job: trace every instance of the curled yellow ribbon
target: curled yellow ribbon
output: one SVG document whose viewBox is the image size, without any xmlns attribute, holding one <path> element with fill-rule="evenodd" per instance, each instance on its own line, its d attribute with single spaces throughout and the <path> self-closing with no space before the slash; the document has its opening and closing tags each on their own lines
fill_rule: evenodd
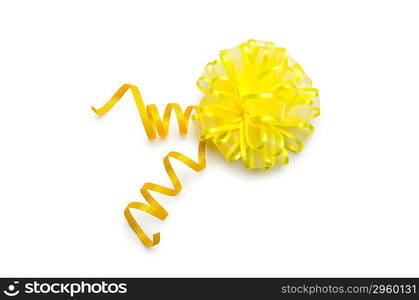
<svg viewBox="0 0 419 300">
<path fill-rule="evenodd" d="M 163 220 L 167 217 L 168 213 L 155 199 L 150 193 L 151 191 L 170 196 L 176 196 L 180 191 L 182 187 L 180 182 L 170 162 L 170 158 L 176 159 L 192 169 L 198 172 L 206 167 L 205 148 L 205 141 L 200 141 L 198 148 L 198 163 L 178 152 L 171 152 L 166 155 L 163 160 L 165 169 L 174 187 L 172 188 L 153 183 L 145 183 L 140 190 L 141 193 L 148 204 L 139 202 L 132 202 L 128 204 L 124 211 L 125 218 L 130 226 L 137 236 L 147 247 L 151 247 L 159 243 L 160 239 L 160 233 L 153 234 L 152 241 L 144 232 L 131 213 L 130 209 L 137 209 L 145 212 L 157 218 Z M 98 109 L 92 107 L 92 110 L 99 116 L 106 114 L 121 98 L 128 90 L 131 90 L 140 116 L 147 135 L 150 140 L 155 139 L 158 133 L 161 137 L 167 136 L 169 129 L 170 118 L 172 110 L 174 110 L 178 121 L 179 131 L 181 135 L 187 135 L 189 121 L 192 111 L 196 109 L 196 106 L 188 106 L 183 113 L 178 103 L 169 103 L 166 107 L 162 120 L 157 108 L 154 104 L 148 105 L 145 107 L 139 90 L 135 85 L 125 84 L 120 88 L 104 106 Z"/>
<path fill-rule="evenodd" d="M 170 158 L 177 159 L 195 171 L 200 171 L 206 167 L 205 146 L 207 141 L 213 142 L 228 161 L 234 161 L 241 158 L 246 168 L 267 170 L 277 164 L 284 165 L 289 162 L 288 150 L 299 153 L 303 148 L 304 139 L 315 130 L 310 121 L 320 114 L 318 95 L 318 90 L 312 87 L 312 83 L 303 70 L 288 54 L 284 48 L 275 47 L 273 43 L 251 40 L 232 49 L 220 51 L 220 59 L 208 64 L 197 82 L 198 87 L 204 94 L 198 106 L 188 106 L 184 112 L 176 102 L 167 104 L 162 117 L 154 104 L 145 106 L 137 86 L 127 84 L 123 85 L 104 106 L 98 109 L 91 107 L 97 115 L 104 115 L 116 104 L 127 91 L 131 90 L 147 136 L 151 140 L 158 136 L 163 137 L 168 135 L 171 114 L 174 109 L 181 136 L 187 134 L 189 122 L 192 112 L 196 111 L 196 118 L 200 120 L 201 130 L 197 162 L 177 152 L 170 152 L 163 159 L 165 169 L 173 185 L 173 189 L 153 183 L 145 183 L 141 189 L 141 193 L 148 204 L 139 202 L 130 202 L 124 212 L 127 222 L 139 238 L 149 248 L 159 243 L 161 234 L 157 233 L 150 239 L 144 232 L 131 213 L 130 209 L 138 209 L 162 220 L 166 219 L 168 212 L 151 196 L 150 191 L 171 196 L 177 195 L 181 189 L 181 184 L 170 162 Z"/>
</svg>

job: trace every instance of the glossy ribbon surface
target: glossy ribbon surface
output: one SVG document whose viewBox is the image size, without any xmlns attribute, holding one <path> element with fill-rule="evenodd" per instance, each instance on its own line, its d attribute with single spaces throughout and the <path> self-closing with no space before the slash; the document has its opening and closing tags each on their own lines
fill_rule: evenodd
<svg viewBox="0 0 419 300">
<path fill-rule="evenodd" d="M 162 118 L 155 104 L 145 106 L 137 86 L 127 84 L 123 85 L 104 106 L 98 109 L 91 107 L 97 115 L 104 115 L 116 104 L 127 91 L 131 90 L 147 136 L 151 140 L 158 136 L 163 137 L 168 135 L 171 112 L 175 111 L 180 135 L 187 135 L 189 122 L 192 112 L 197 111 L 196 118 L 200 120 L 200 140 L 198 150 L 198 163 L 178 152 L 171 152 L 163 158 L 164 167 L 174 187 L 167 187 L 153 183 L 145 183 L 140 190 L 147 203 L 137 202 L 129 203 L 124 212 L 127 222 L 139 238 L 149 248 L 159 243 L 161 234 L 157 233 L 150 239 L 133 216 L 130 209 L 138 209 L 162 220 L 169 214 L 155 199 L 149 191 L 171 196 L 177 195 L 181 189 L 181 184 L 170 162 L 170 158 L 177 159 L 195 171 L 200 171 L 205 168 L 205 142 L 212 141 L 228 161 L 234 161 L 241 158 L 246 168 L 267 170 L 277 164 L 284 165 L 289 162 L 288 150 L 299 153 L 303 148 L 304 139 L 315 130 L 309 122 L 320 114 L 317 88 L 313 88 L 311 82 L 302 69 L 288 54 L 284 48 L 275 47 L 273 43 L 250 40 L 232 49 L 220 51 L 220 59 L 208 64 L 197 83 L 198 87 L 204 94 L 198 106 L 189 106 L 183 111 L 177 103 L 170 103 L 166 106 Z"/>
</svg>

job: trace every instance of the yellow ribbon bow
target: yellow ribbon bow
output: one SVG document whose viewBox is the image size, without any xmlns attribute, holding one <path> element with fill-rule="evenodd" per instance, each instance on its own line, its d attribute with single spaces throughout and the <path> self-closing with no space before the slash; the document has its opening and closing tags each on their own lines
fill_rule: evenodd
<svg viewBox="0 0 419 300">
<path fill-rule="evenodd" d="M 170 162 L 170 158 L 177 159 L 197 172 L 205 168 L 205 142 L 212 141 L 228 161 L 234 161 L 241 158 L 246 168 L 267 170 L 277 164 L 284 165 L 289 162 L 288 150 L 299 153 L 303 148 L 304 139 L 315 130 L 309 122 L 320 114 L 318 90 L 312 87 L 312 83 L 303 70 L 288 54 L 284 48 L 276 47 L 273 43 L 251 40 L 232 49 L 220 51 L 220 59 L 208 64 L 197 83 L 198 87 L 204 94 L 198 106 L 189 106 L 183 111 L 177 103 L 170 103 L 166 106 L 162 119 L 155 104 L 145 106 L 137 86 L 127 84 L 123 85 L 104 106 L 98 109 L 91 107 L 99 117 L 109 111 L 127 91 L 131 90 L 140 116 L 148 138 L 152 140 L 158 136 L 163 137 L 168 135 L 170 115 L 174 109 L 181 135 L 186 135 L 192 112 L 196 112 L 195 117 L 199 119 L 201 132 L 198 150 L 198 163 L 178 152 L 171 152 L 163 158 L 165 168 L 174 188 L 166 187 L 153 183 L 145 183 L 141 189 L 141 193 L 148 204 L 140 202 L 130 202 L 124 212 L 127 222 L 139 238 L 148 248 L 160 243 L 160 233 L 154 234 L 152 240 L 147 236 L 130 212 L 131 208 L 141 210 L 164 221 L 168 214 L 149 192 L 153 191 L 164 195 L 175 196 L 181 191 L 181 184 Z"/>
</svg>

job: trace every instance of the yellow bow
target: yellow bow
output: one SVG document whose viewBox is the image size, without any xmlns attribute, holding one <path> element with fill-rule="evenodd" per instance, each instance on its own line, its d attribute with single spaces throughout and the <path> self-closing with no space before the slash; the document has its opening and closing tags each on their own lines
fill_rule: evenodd
<svg viewBox="0 0 419 300">
<path fill-rule="evenodd" d="M 312 87 L 311 81 L 305 74 L 301 67 L 291 59 L 284 48 L 275 47 L 272 43 L 251 40 L 232 49 L 220 51 L 220 59 L 208 64 L 198 82 L 198 87 L 205 94 L 198 107 L 202 133 L 201 140 L 212 139 L 228 161 L 236 160 L 241 158 L 246 167 L 251 169 L 255 168 L 268 169 L 278 163 L 284 165 L 288 163 L 288 156 L 287 149 L 297 152 L 302 151 L 304 138 L 314 130 L 309 120 L 319 115 L 318 96 L 318 90 Z"/>
<path fill-rule="evenodd" d="M 250 40 L 232 49 L 220 51 L 220 59 L 208 64 L 197 83 L 204 96 L 198 106 L 188 106 L 183 112 L 177 103 L 168 103 L 161 119 L 157 107 L 153 104 L 145 106 L 137 86 L 127 84 L 123 85 L 104 106 L 98 109 L 92 108 L 97 115 L 102 115 L 109 111 L 127 91 L 131 90 L 147 136 L 151 140 L 159 136 L 164 137 L 168 134 L 171 111 L 175 111 L 180 134 L 187 134 L 189 121 L 193 111 L 197 111 L 196 118 L 200 120 L 201 130 L 197 162 L 177 152 L 170 152 L 163 160 L 166 171 L 173 185 L 173 189 L 153 183 L 145 183 L 141 189 L 141 193 L 148 204 L 140 202 L 129 203 L 124 212 L 128 223 L 142 242 L 150 248 L 160 242 L 160 233 L 154 234 L 152 240 L 147 236 L 130 212 L 131 208 L 141 210 L 162 220 L 169 214 L 154 198 L 149 191 L 153 191 L 164 195 L 175 196 L 181 191 L 181 185 L 170 162 L 170 158 L 177 159 L 197 172 L 205 168 L 205 142 L 212 141 L 230 162 L 241 158 L 248 169 L 257 168 L 266 170 L 278 163 L 283 166 L 289 162 L 287 149 L 296 152 L 302 151 L 304 138 L 313 132 L 313 127 L 309 121 L 320 114 L 317 89 L 312 88 L 311 81 L 305 74 L 301 67 L 289 56 L 284 48 L 275 47 L 273 43 Z"/>
</svg>

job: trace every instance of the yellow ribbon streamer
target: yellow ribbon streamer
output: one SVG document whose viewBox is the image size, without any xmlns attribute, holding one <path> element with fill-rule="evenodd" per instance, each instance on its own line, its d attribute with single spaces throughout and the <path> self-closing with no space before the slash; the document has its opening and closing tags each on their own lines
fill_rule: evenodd
<svg viewBox="0 0 419 300">
<path fill-rule="evenodd" d="M 132 202 L 128 204 L 124 211 L 125 218 L 130 226 L 137 236 L 147 247 L 151 247 L 159 243 L 160 239 L 160 233 L 154 234 L 151 240 L 142 229 L 133 216 L 130 210 L 131 208 L 140 210 L 162 220 L 166 218 L 168 214 L 166 210 L 160 205 L 150 193 L 151 191 L 170 196 L 176 196 L 180 191 L 182 187 L 180 181 L 171 165 L 170 158 L 176 159 L 192 169 L 198 172 L 206 167 L 205 150 L 205 141 L 200 141 L 198 148 L 198 163 L 178 152 L 171 152 L 166 155 L 163 160 L 165 169 L 174 187 L 172 188 L 153 183 L 145 183 L 142 187 L 140 191 L 144 198 L 148 204 L 139 202 Z M 135 85 L 125 84 L 120 88 L 104 106 L 98 109 L 92 107 L 92 110 L 99 116 L 106 114 L 121 98 L 130 88 L 132 93 L 145 130 L 147 135 L 150 140 L 155 139 L 157 135 L 156 132 L 162 137 L 167 136 L 169 128 L 170 118 L 172 110 L 175 111 L 178 122 L 180 135 L 187 135 L 189 120 L 192 112 L 197 106 L 188 106 L 183 113 L 178 103 L 170 103 L 167 105 L 163 115 L 163 119 L 161 119 L 157 108 L 154 104 L 148 105 L 145 107 L 139 90 Z"/>
<path fill-rule="evenodd" d="M 163 137 L 168 135 L 171 114 L 174 109 L 181 136 L 187 134 L 190 117 L 193 111 L 197 112 L 196 117 L 200 120 L 201 130 L 197 162 L 177 152 L 170 152 L 163 160 L 166 171 L 174 187 L 166 187 L 152 183 L 145 183 L 141 189 L 141 193 L 148 204 L 139 202 L 129 203 L 124 212 L 129 225 L 144 244 L 150 248 L 160 242 L 160 233 L 154 234 L 152 240 L 147 236 L 130 212 L 131 208 L 143 211 L 164 221 L 169 213 L 151 196 L 150 191 L 171 196 L 177 195 L 181 189 L 181 184 L 170 162 L 170 158 L 177 159 L 197 172 L 205 168 L 205 141 L 212 141 L 228 161 L 234 161 L 241 158 L 246 168 L 267 170 L 277 164 L 286 165 L 289 161 L 288 150 L 299 152 L 303 149 L 304 139 L 315 130 L 310 121 L 320 114 L 318 90 L 312 87 L 312 83 L 303 70 L 289 55 L 284 48 L 276 47 L 273 43 L 251 40 L 231 49 L 220 51 L 220 59 L 208 64 L 197 82 L 198 87 L 204 94 L 198 106 L 188 106 L 183 113 L 178 103 L 168 103 L 161 118 L 157 107 L 153 104 L 145 106 L 137 86 L 127 84 L 123 85 L 104 106 L 98 109 L 92 108 L 97 115 L 103 115 L 115 105 L 127 91 L 131 90 L 147 136 L 151 140 L 159 136 Z"/>
</svg>

